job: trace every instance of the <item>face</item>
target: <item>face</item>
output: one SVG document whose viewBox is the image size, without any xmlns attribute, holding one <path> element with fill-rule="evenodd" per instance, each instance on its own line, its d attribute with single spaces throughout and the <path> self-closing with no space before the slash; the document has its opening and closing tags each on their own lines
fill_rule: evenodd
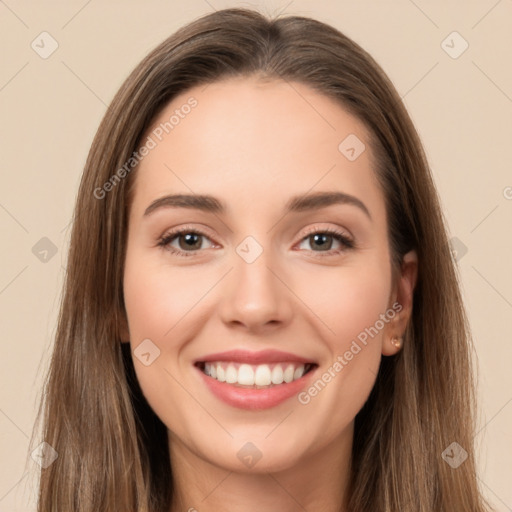
<svg viewBox="0 0 512 512">
<path fill-rule="evenodd" d="M 363 124 L 334 102 L 304 85 L 276 81 L 263 83 L 254 78 L 236 78 L 192 89 L 175 98 L 155 120 L 144 140 L 148 149 L 137 170 L 133 200 L 130 211 L 124 285 L 127 318 L 126 337 L 131 345 L 135 370 L 142 390 L 151 407 L 168 428 L 171 448 L 232 471 L 274 471 L 299 465 L 351 439 L 354 419 L 373 387 L 382 355 L 392 355 L 391 336 L 403 334 L 413 282 L 405 275 L 392 279 L 384 197 L 373 172 L 367 132 Z M 252 470 L 250 458 L 260 458 Z"/>
</svg>

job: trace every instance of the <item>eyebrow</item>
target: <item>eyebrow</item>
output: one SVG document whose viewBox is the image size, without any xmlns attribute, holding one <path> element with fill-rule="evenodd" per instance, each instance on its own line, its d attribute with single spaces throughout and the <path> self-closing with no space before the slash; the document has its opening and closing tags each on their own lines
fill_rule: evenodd
<svg viewBox="0 0 512 512">
<path fill-rule="evenodd" d="M 355 206 L 365 213 L 368 218 L 372 220 L 369 210 L 361 200 L 354 196 L 341 192 L 318 192 L 291 197 L 285 205 L 284 209 L 285 213 L 310 211 L 338 204 Z M 161 197 L 153 201 L 146 209 L 144 213 L 145 218 L 155 211 L 162 208 L 182 208 L 195 209 L 216 214 L 224 214 L 227 210 L 226 204 L 214 197 L 209 195 L 185 194 L 175 194 Z"/>
</svg>

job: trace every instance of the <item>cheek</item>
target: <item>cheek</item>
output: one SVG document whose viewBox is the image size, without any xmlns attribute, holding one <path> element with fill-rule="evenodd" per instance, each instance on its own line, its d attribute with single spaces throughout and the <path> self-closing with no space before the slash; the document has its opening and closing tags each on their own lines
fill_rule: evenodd
<svg viewBox="0 0 512 512">
<path fill-rule="evenodd" d="M 132 260 L 128 259 L 125 267 L 124 288 L 124 298 L 132 342 L 146 338 L 169 342 L 176 338 L 170 334 L 176 325 L 180 323 L 211 287 L 211 283 L 198 280 L 197 275 L 188 269 L 180 268 L 172 270 L 152 261 L 134 257 Z"/>
<path fill-rule="evenodd" d="M 346 347 L 353 339 L 364 338 L 365 330 L 376 324 L 380 327 L 378 336 L 381 336 L 382 322 L 378 322 L 381 315 L 387 310 L 390 290 L 390 273 L 381 262 L 372 267 L 359 265 L 341 267 L 337 270 L 330 268 L 328 273 L 324 269 L 311 274 L 298 286 L 300 297 L 306 297 L 304 301 L 317 318 L 316 323 L 329 341 L 330 349 L 338 353 Z"/>
<path fill-rule="evenodd" d="M 359 275 L 354 274 L 350 279 L 345 282 L 345 286 L 340 298 L 335 330 L 340 333 L 342 339 L 364 339 L 364 333 L 379 320 L 379 316 L 385 312 L 389 293 L 387 282 L 382 279 L 382 276 L 372 276 L 368 273 Z"/>
<path fill-rule="evenodd" d="M 187 417 L 192 419 L 188 422 L 177 421 L 175 412 L 191 398 L 179 383 L 183 378 L 177 373 L 176 358 L 180 353 L 180 347 L 186 337 L 183 330 L 189 327 L 187 314 L 204 293 L 203 286 L 199 286 L 181 269 L 171 271 L 140 255 L 134 251 L 126 261 L 124 280 L 124 296 L 128 322 L 133 362 L 136 375 L 143 394 L 152 409 L 165 425 L 185 437 L 195 422 L 201 425 L 201 418 L 198 411 L 191 412 Z M 158 349 L 146 343 L 152 360 L 146 367 L 143 360 L 138 358 L 138 346 L 148 338 Z"/>
<path fill-rule="evenodd" d="M 172 404 L 185 400 L 187 396 L 172 376 L 178 377 L 181 381 L 179 362 L 182 352 L 189 339 L 194 337 L 196 326 L 201 325 L 201 319 L 204 315 L 202 305 L 206 303 L 205 296 L 215 283 L 215 276 L 204 276 L 204 279 L 199 278 L 200 273 L 192 267 L 171 268 L 160 259 L 150 258 L 133 250 L 126 259 L 123 288 L 134 366 L 141 389 L 155 412 L 162 418 L 173 408 Z M 147 344 L 153 352 L 159 354 L 150 365 L 146 366 L 137 359 L 138 346 L 148 338 L 157 348 Z"/>
<path fill-rule="evenodd" d="M 318 318 L 316 323 L 323 334 L 322 339 L 326 352 L 326 358 L 322 360 L 322 367 L 315 380 L 298 397 L 300 403 L 304 405 L 304 410 L 317 419 L 322 431 L 322 436 L 316 441 L 313 449 L 325 446 L 336 438 L 354 419 L 365 403 L 374 385 L 381 359 L 381 343 L 383 332 L 380 318 L 387 311 L 390 288 L 390 274 L 384 261 L 375 259 L 371 265 L 368 257 L 365 265 L 346 265 L 336 270 L 310 276 L 309 286 L 304 285 L 301 292 L 316 300 L 307 303 Z M 382 328 L 374 330 L 376 324 Z"/>
</svg>

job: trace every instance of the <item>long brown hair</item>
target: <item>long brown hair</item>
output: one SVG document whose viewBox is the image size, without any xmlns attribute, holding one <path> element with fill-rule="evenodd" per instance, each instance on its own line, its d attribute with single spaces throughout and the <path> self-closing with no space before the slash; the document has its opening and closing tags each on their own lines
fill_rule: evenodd
<svg viewBox="0 0 512 512">
<path fill-rule="evenodd" d="M 58 452 L 58 458 L 41 473 L 38 512 L 92 511 L 168 512 L 173 493 L 166 427 L 151 410 L 141 392 L 135 376 L 128 344 L 121 344 L 120 326 L 125 316 L 122 287 L 130 195 L 136 169 L 126 168 L 152 121 L 172 98 L 192 87 L 237 75 L 300 82 L 331 98 L 362 121 L 370 131 L 374 170 L 385 195 L 393 270 L 398 273 L 403 255 L 413 248 L 418 252 L 419 268 L 412 315 L 404 337 L 404 349 L 396 356 L 383 358 L 375 386 L 366 404 L 356 417 L 348 501 L 348 511 L 397 512 L 481 512 L 489 508 L 478 491 L 473 444 L 475 403 L 471 358 L 472 344 L 442 211 L 421 142 L 395 88 L 373 58 L 357 44 L 331 26 L 309 18 L 294 16 L 270 19 L 252 10 L 227 9 L 203 16 L 177 31 L 145 57 L 122 85 L 102 121 L 90 149 L 76 201 L 65 283 L 54 347 L 38 417 L 44 412 L 42 438 Z M 441 455 L 455 441 L 469 456 L 457 469 L 450 466 Z"/>
</svg>

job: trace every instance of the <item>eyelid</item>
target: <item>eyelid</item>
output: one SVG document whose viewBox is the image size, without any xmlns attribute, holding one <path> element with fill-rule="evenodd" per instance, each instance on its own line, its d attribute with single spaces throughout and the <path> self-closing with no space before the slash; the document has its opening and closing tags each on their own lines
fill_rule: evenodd
<svg viewBox="0 0 512 512">
<path fill-rule="evenodd" d="M 197 225 L 188 224 L 184 224 L 174 228 L 171 228 L 165 231 L 164 234 L 159 237 L 159 240 L 166 238 L 170 236 L 176 236 L 180 234 L 192 232 L 203 236 L 210 239 L 215 238 L 214 231 L 200 224 L 198 228 Z"/>
<path fill-rule="evenodd" d="M 308 227 L 300 239 L 302 242 L 304 239 L 312 234 L 321 233 L 338 234 L 342 235 L 348 239 L 354 242 L 354 238 L 351 234 L 347 229 L 336 226 L 322 226 L 314 225 L 316 226 Z"/>
</svg>

